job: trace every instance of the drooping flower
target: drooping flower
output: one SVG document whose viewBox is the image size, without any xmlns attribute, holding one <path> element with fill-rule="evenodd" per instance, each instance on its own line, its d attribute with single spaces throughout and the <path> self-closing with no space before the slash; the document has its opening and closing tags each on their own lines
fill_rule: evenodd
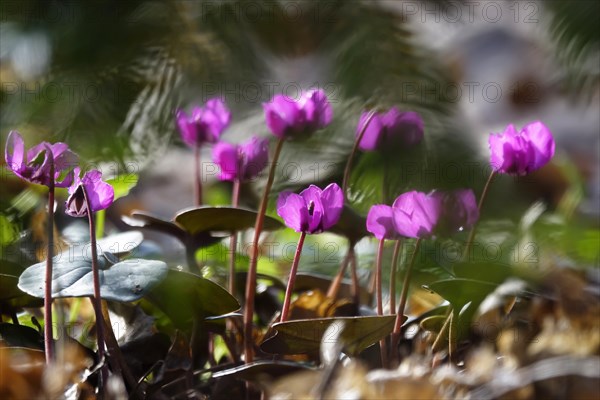
<svg viewBox="0 0 600 400">
<path fill-rule="evenodd" d="M 442 211 L 441 202 L 439 197 L 433 195 L 415 191 L 411 191 L 400 195 L 394 202 L 392 208 L 393 210 L 394 224 L 396 231 L 400 236 L 415 238 L 423 238 L 431 236 L 434 232 Z"/>
<path fill-rule="evenodd" d="M 385 113 L 379 113 L 374 115 L 366 129 L 359 144 L 359 148 L 364 151 L 382 150 L 389 149 L 406 148 L 417 144 L 422 140 L 424 132 L 424 124 L 422 118 L 418 113 L 410 111 L 402 112 L 396 107 L 393 107 Z M 357 128 L 356 135 L 358 136 L 364 127 L 368 117 L 369 113 L 363 113 L 360 118 Z"/>
<path fill-rule="evenodd" d="M 266 119 L 266 124 L 274 135 L 281 138 L 297 135 L 308 135 L 330 124 L 333 112 L 328 99 L 324 91 L 319 89 L 312 89 L 303 93 L 298 100 L 293 99 L 281 94 L 276 95 L 267 103 L 263 103 Z"/>
<path fill-rule="evenodd" d="M 78 160 L 78 156 L 69 149 L 67 144 L 61 142 L 53 144 L 46 142 L 42 142 L 25 152 L 24 142 L 20 134 L 16 131 L 11 131 L 8 136 L 5 151 L 5 158 L 7 166 L 10 169 L 19 177 L 29 182 L 49 186 L 54 180 L 54 186 L 59 187 L 68 187 L 73 181 L 74 176 L 73 169 Z M 54 170 L 54 176 L 51 176 L 52 163 Z"/>
<path fill-rule="evenodd" d="M 399 237 L 398 233 L 396 231 L 394 223 L 393 210 L 391 206 L 380 204 L 382 205 L 373 205 L 368 212 L 366 225 L 369 232 L 373 234 L 378 240 L 387 239 L 395 239 Z"/>
<path fill-rule="evenodd" d="M 334 183 L 322 190 L 315 185 L 311 185 L 299 194 L 288 192 L 282 192 L 279 196 L 277 203 L 277 214 L 282 217 L 286 225 L 297 232 L 318 233 L 325 231 L 335 225 L 338 221 L 342 212 L 344 201 L 344 197 L 340 187 Z"/>
<path fill-rule="evenodd" d="M 231 117 L 231 113 L 222 99 L 218 98 L 214 98 L 207 101 L 204 107 L 195 106 L 192 110 L 191 116 L 182 110 L 177 111 L 176 120 L 182 139 L 188 146 L 193 147 L 206 143 L 213 143 L 217 142 L 222 132 L 228 127 Z"/>
<path fill-rule="evenodd" d="M 518 133 L 512 124 L 508 126 L 502 134 L 492 134 L 489 138 L 489 145 L 491 152 L 490 164 L 493 170 L 500 173 L 519 175 L 525 175 L 540 168 L 550 161 L 554 154 L 555 150 L 555 143 L 552 135 L 549 129 L 540 121 L 536 121 L 525 125 Z"/>
<path fill-rule="evenodd" d="M 68 190 L 69 195 L 65 204 L 65 212 L 69 215 L 75 217 L 84 217 L 88 215 L 88 210 L 85 197 L 87 193 L 92 213 L 108 208 L 112 203 L 114 198 L 114 190 L 112 186 L 102 180 L 102 173 L 97 170 L 92 170 L 88 172 L 80 179 L 80 168 L 75 168 L 75 180 Z"/>
<path fill-rule="evenodd" d="M 442 211 L 435 231 L 444 236 L 448 236 L 459 231 L 467 230 L 473 226 L 477 221 L 479 217 L 479 211 L 475 195 L 471 189 L 462 189 L 451 191 L 437 191 L 431 194 L 439 199 Z"/>
<path fill-rule="evenodd" d="M 225 142 L 219 142 L 213 149 L 213 161 L 220 166 L 220 172 L 219 179 L 225 181 L 232 181 L 236 179 L 243 181 L 255 178 L 266 166 L 268 162 L 269 143 L 268 139 L 253 136 L 247 141 L 239 145 L 232 144 Z"/>
</svg>

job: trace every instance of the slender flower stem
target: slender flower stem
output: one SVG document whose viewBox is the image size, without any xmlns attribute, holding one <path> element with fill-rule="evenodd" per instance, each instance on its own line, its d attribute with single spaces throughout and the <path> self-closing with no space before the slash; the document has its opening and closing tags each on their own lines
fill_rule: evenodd
<svg viewBox="0 0 600 400">
<path fill-rule="evenodd" d="M 236 261 L 237 239 L 238 232 L 233 232 L 231 236 L 230 243 L 230 256 L 229 277 L 228 288 L 230 293 L 235 296 L 235 285 Z M 233 183 L 232 202 L 232 207 L 238 207 L 239 202 L 240 188 L 240 179 L 235 179 Z"/>
<path fill-rule="evenodd" d="M 53 260 L 54 238 L 54 199 L 55 195 L 54 174 L 54 164 L 52 160 L 50 163 L 50 178 L 48 198 L 48 211 L 47 234 L 47 253 L 45 275 L 44 313 L 44 337 L 46 364 L 51 364 L 54 360 L 54 346 L 52 336 L 53 325 L 52 322 L 52 280 Z"/>
<path fill-rule="evenodd" d="M 305 238 L 307 233 L 303 231 L 300 235 L 290 272 L 287 286 L 281 315 L 280 322 L 284 322 L 288 319 L 291 300 L 300 257 Z"/>
<path fill-rule="evenodd" d="M 197 206 L 202 205 L 202 184 L 201 161 L 200 162 L 201 155 L 201 146 L 197 143 L 194 148 L 194 163 L 195 179 L 194 186 L 195 202 Z"/>
<path fill-rule="evenodd" d="M 101 362 L 105 362 L 103 359 L 105 355 L 104 320 L 102 312 L 100 286 L 97 250 L 95 226 L 94 217 L 88 193 L 83 185 L 80 187 L 82 188 L 85 200 L 89 224 L 89 230 L 91 250 L 91 256 L 93 280 L 94 294 L 92 301 L 96 318 L 96 325 L 98 349 L 98 357 Z M 108 376 L 107 364 L 106 363 L 101 367 L 102 385 L 106 384 Z"/>
<path fill-rule="evenodd" d="M 410 261 L 406 269 L 401 294 L 400 301 L 392 334 L 392 359 L 397 359 L 397 349 L 400 339 L 401 329 L 404 319 L 404 313 L 408 295 L 409 285 L 413 267 L 421 244 L 422 239 L 420 237 L 416 242 L 414 251 Z"/>
<path fill-rule="evenodd" d="M 366 131 L 366 130 L 376 113 L 373 109 L 367 115 L 365 122 L 354 143 L 350 154 L 345 167 L 342 184 L 342 190 L 347 199 L 347 190 L 353 159 L 360 143 Z"/>
<path fill-rule="evenodd" d="M 390 284 L 389 288 L 390 298 L 390 313 L 394 313 L 396 307 L 395 303 L 396 293 L 396 277 L 398 261 L 402 242 L 399 238 L 395 243 L 393 254 L 392 263 L 390 273 Z"/>
<path fill-rule="evenodd" d="M 250 262 L 247 275 L 244 314 L 243 318 L 244 324 L 244 346 L 245 362 L 250 364 L 253 360 L 253 342 L 253 325 L 254 303 L 256 288 L 257 265 L 259 252 L 258 243 L 263 226 L 268 200 L 269 193 L 273 184 L 276 165 L 284 142 L 284 138 L 280 138 L 277 143 L 271 166 L 269 170 L 268 178 L 264 190 L 259 209 L 255 224 L 254 233 L 251 249 Z"/>
<path fill-rule="evenodd" d="M 485 200 L 490 186 L 492 181 L 496 174 L 496 171 L 492 171 L 485 185 L 478 204 L 478 213 L 481 218 L 481 214 L 482 206 Z M 467 241 L 463 255 L 463 260 L 467 258 L 475 236 L 478 220 L 473 225 L 473 226 L 469 235 Z"/>
<path fill-rule="evenodd" d="M 380 239 L 377 254 L 375 277 L 376 292 L 377 314 L 379 316 L 383 315 L 382 285 L 382 262 L 385 239 Z M 387 368 L 388 366 L 387 347 L 386 338 L 383 338 L 380 342 L 381 363 L 383 368 Z"/>
<path fill-rule="evenodd" d="M 355 244 L 351 243 L 350 244 L 349 248 L 340 266 L 338 273 L 332 281 L 328 289 L 326 297 L 333 299 L 336 299 L 340 288 L 343 277 L 350 261 L 351 252 L 354 245 Z"/>
</svg>

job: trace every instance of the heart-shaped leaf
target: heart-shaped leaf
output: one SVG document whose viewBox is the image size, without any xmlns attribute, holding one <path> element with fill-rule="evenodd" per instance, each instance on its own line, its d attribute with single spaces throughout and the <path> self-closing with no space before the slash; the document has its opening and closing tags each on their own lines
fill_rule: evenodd
<svg viewBox="0 0 600 400">
<path fill-rule="evenodd" d="M 203 232 L 230 232 L 246 230 L 254 227 L 257 216 L 257 212 L 241 208 L 225 207 L 197 207 L 184 210 L 176 214 L 174 221 L 192 235 Z M 279 221 L 269 216 L 265 216 L 264 221 L 263 230 L 267 231 L 280 229 L 284 227 Z"/>
<path fill-rule="evenodd" d="M 230 313 L 239 309 L 240 305 L 236 299 L 223 288 L 214 282 L 191 273 L 173 270 L 169 270 L 165 279 L 145 297 L 156 306 L 170 318 L 176 328 L 181 329 L 189 328 L 192 324 L 194 317 L 204 318 L 213 316 L 217 316 Z"/>
<path fill-rule="evenodd" d="M 120 256 L 128 254 L 134 251 L 142 242 L 144 238 L 142 233 L 139 231 L 124 231 L 98 240 L 96 246 L 98 254 L 105 252 L 109 252 L 116 256 Z M 86 257 L 91 258 L 91 248 L 88 234 L 83 237 L 79 237 L 76 242 L 71 242 L 71 247 L 66 251 L 64 253 L 72 255 L 80 254 L 84 254 Z"/>
<path fill-rule="evenodd" d="M 122 302 L 131 302 L 139 299 L 166 277 L 168 268 L 164 262 L 155 260 L 131 259 L 111 265 L 109 261 L 113 256 L 105 252 L 98 260 L 101 297 L 107 300 Z M 94 296 L 91 258 L 84 255 L 76 255 L 72 257 L 66 257 L 64 253 L 54 258 L 52 286 L 52 298 Z M 23 291 L 35 297 L 44 298 L 44 283 L 45 261 L 28 267 L 20 276 L 18 287 Z"/>
<path fill-rule="evenodd" d="M 180 227 L 174 223 L 143 211 L 135 210 L 130 213 L 130 216 L 123 216 L 122 219 L 126 224 L 133 227 L 146 228 L 159 231 L 176 237 L 185 244 L 186 232 Z"/>
<path fill-rule="evenodd" d="M 456 277 L 493 283 L 500 284 L 505 281 L 508 277 L 516 275 L 514 268 L 502 264 L 486 263 L 485 264 L 479 263 L 460 263 L 453 267 Z"/>
<path fill-rule="evenodd" d="M 493 283 L 470 279 L 456 278 L 458 279 L 439 280 L 428 285 L 425 287 L 438 294 L 446 300 L 450 302 L 455 310 L 459 311 L 469 302 L 472 304 L 471 309 L 476 308 L 485 298 L 489 294 L 494 291 L 497 285 Z"/>
<path fill-rule="evenodd" d="M 343 343 L 344 351 L 351 355 L 357 355 L 363 350 L 391 333 L 396 319 L 395 314 L 385 316 L 346 317 L 288 321 L 281 323 L 276 323 L 272 327 L 277 333 L 263 342 L 260 347 L 265 352 L 273 354 L 316 354 L 320 351 L 321 342 L 331 339 L 323 336 L 328 327 L 332 324 L 338 324 L 340 328 L 344 327 L 344 331 L 340 334 L 340 339 Z"/>
</svg>

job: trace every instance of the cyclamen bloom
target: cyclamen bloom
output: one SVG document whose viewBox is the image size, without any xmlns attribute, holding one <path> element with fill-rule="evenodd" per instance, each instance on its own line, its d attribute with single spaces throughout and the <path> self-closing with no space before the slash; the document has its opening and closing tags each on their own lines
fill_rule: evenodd
<svg viewBox="0 0 600 400">
<path fill-rule="evenodd" d="M 42 142 L 25 152 L 24 142 L 20 134 L 16 131 L 11 131 L 8 136 L 5 151 L 5 158 L 7 166 L 18 176 L 23 179 L 32 183 L 50 186 L 53 182 L 55 187 L 68 187 L 73 181 L 74 174 L 72 169 L 78 160 L 78 156 L 69 149 L 67 144 L 61 142 L 53 144 L 46 142 Z M 51 164 L 54 164 L 54 173 L 51 177 Z"/>
<path fill-rule="evenodd" d="M 213 143 L 217 142 L 222 132 L 228 127 L 232 115 L 221 98 L 214 98 L 207 101 L 204 107 L 194 107 L 190 116 L 182 110 L 177 111 L 176 120 L 182 139 L 188 146 L 193 147 L 206 143 Z"/>
<path fill-rule="evenodd" d="M 518 133 L 512 124 L 508 126 L 502 134 L 492 134 L 489 138 L 489 145 L 491 152 L 491 157 L 490 162 L 494 171 L 507 174 L 520 175 L 524 175 L 536 170 L 548 163 L 553 156 L 555 151 L 555 143 L 552 135 L 549 129 L 540 121 L 536 121 L 525 125 Z"/>
<path fill-rule="evenodd" d="M 341 188 L 335 183 L 329 185 L 323 190 L 313 184 L 299 194 L 288 192 L 282 192 L 279 196 L 277 203 L 277 214 L 282 217 L 286 225 L 297 232 L 318 233 L 322 232 L 332 227 L 338 222 L 342 212 L 344 201 L 344 197 Z"/>
<path fill-rule="evenodd" d="M 393 212 L 393 208 L 390 206 L 381 204 L 383 205 L 373 205 L 368 212 L 366 224 L 368 232 L 375 234 L 374 235 L 378 240 L 386 239 L 397 239 L 399 236 L 395 229 Z"/>
<path fill-rule="evenodd" d="M 441 200 L 435 195 L 414 191 L 401 194 L 394 202 L 392 207 L 394 220 L 394 225 L 397 233 L 404 237 L 417 238 L 424 238 L 432 235 L 442 213 Z"/>
<path fill-rule="evenodd" d="M 424 133 L 424 123 L 421 117 L 418 113 L 410 111 L 402 112 L 396 107 L 393 107 L 385 113 L 380 113 L 373 116 L 362 137 L 359 143 L 359 148 L 364 151 L 381 150 L 400 147 L 409 147 L 417 144 L 422 140 Z M 357 128 L 356 135 L 358 136 L 364 127 L 369 113 L 363 113 L 360 118 Z"/>
<path fill-rule="evenodd" d="M 479 211 L 475 195 L 471 189 L 462 189 L 446 192 L 437 191 L 431 194 L 439 199 L 442 212 L 436 228 L 436 233 L 447 236 L 453 233 L 471 228 L 476 223 L 479 218 Z"/>
<path fill-rule="evenodd" d="M 85 199 L 85 193 L 88 196 L 92 212 L 96 212 L 108 208 L 112 203 L 114 199 L 114 190 L 112 186 L 102 180 L 102 173 L 97 170 L 88 171 L 81 179 L 79 176 L 79 168 L 76 168 L 76 176 L 73 185 L 68 188 L 69 196 L 65 204 L 65 212 L 72 217 L 84 217 L 88 215 L 87 205 Z"/>
<path fill-rule="evenodd" d="M 268 162 L 269 143 L 268 139 L 260 138 L 254 136 L 248 141 L 239 145 L 232 144 L 225 142 L 219 142 L 213 149 L 213 161 L 220 166 L 220 172 L 219 179 L 225 181 L 232 181 L 238 179 L 241 181 L 254 179 L 266 166 Z"/>
<path fill-rule="evenodd" d="M 270 102 L 263 104 L 266 118 L 266 124 L 274 135 L 280 138 L 292 136 L 299 134 L 309 134 L 330 124 L 332 119 L 333 112 L 330 104 L 324 91 L 320 89 L 316 90 L 312 89 L 302 94 L 298 100 L 292 99 L 284 95 L 279 94 L 274 96 Z"/>
</svg>

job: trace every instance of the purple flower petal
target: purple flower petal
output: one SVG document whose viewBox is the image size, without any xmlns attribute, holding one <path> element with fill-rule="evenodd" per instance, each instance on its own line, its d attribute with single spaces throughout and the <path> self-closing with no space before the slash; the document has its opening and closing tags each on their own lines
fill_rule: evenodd
<svg viewBox="0 0 600 400">
<path fill-rule="evenodd" d="M 8 136 L 5 149 L 5 160 L 8 167 L 19 176 L 21 170 L 24 166 L 25 161 L 26 163 L 25 157 L 24 142 L 20 134 L 16 131 L 11 131 Z"/>
<path fill-rule="evenodd" d="M 364 133 L 362 138 L 359 144 L 359 148 L 364 151 L 372 151 L 377 149 L 381 140 L 383 127 L 380 115 L 375 114 L 372 118 Z M 357 127 L 356 136 L 360 135 L 360 133 L 364 127 L 368 117 L 369 113 L 365 112 L 361 116 Z"/>
<path fill-rule="evenodd" d="M 297 194 L 289 192 L 282 192 L 278 198 L 277 213 L 280 217 L 282 217 L 286 225 L 297 232 L 307 231 L 308 227 L 308 211 L 303 197 Z"/>
<path fill-rule="evenodd" d="M 533 156 L 533 161 L 531 165 L 531 170 L 537 170 L 549 162 L 554 155 L 555 151 L 555 142 L 549 129 L 540 121 L 536 121 L 526 125 L 522 130 L 522 136 L 530 142 L 534 153 Z"/>
<path fill-rule="evenodd" d="M 219 179 L 223 181 L 233 181 L 239 176 L 239 167 L 238 150 L 235 145 L 225 142 L 219 142 L 214 147 L 212 152 L 213 160 L 220 168 Z"/>
<path fill-rule="evenodd" d="M 245 142 L 240 146 L 240 150 L 244 157 L 244 161 L 242 170 L 243 180 L 251 180 L 259 175 L 262 170 L 268 165 L 269 145 L 269 141 L 265 138 L 260 138 L 256 136 L 252 136 L 249 141 Z"/>
<path fill-rule="evenodd" d="M 176 115 L 176 121 L 182 139 L 188 146 L 193 147 L 207 143 L 215 143 L 219 138 L 223 131 L 228 127 L 231 118 L 231 114 L 223 100 L 219 98 L 214 98 L 207 101 L 204 107 L 194 106 L 190 116 L 183 111 L 179 110 Z"/>
<path fill-rule="evenodd" d="M 78 170 L 73 184 L 68 190 L 70 194 L 65 204 L 65 212 L 69 215 L 75 217 L 82 217 L 87 216 L 88 211 L 85 199 L 86 194 L 90 203 L 91 212 L 96 212 L 108 208 L 112 203 L 114 199 L 114 190 L 112 186 L 102 180 L 102 173 L 97 170 L 93 170 L 86 173 L 83 178 L 79 178 Z M 83 191 L 85 188 L 85 194 Z"/>
<path fill-rule="evenodd" d="M 369 232 L 374 234 L 375 237 L 380 240 L 385 239 L 392 239 L 398 236 L 395 230 L 393 216 L 393 211 L 392 207 L 385 205 L 373 205 L 368 212 L 366 225 Z"/>
<path fill-rule="evenodd" d="M 447 192 L 434 192 L 432 196 L 437 197 L 440 203 L 442 210 L 438 223 L 436 227 L 436 232 L 444 236 L 449 236 L 457 232 L 471 228 L 477 221 L 479 217 L 478 205 L 473 191 L 469 189 L 463 189 Z"/>
<path fill-rule="evenodd" d="M 273 134 L 280 138 L 287 135 L 299 127 L 299 122 L 302 118 L 297 102 L 284 95 L 279 94 L 274 96 L 270 102 L 263 104 L 266 118 L 266 123 Z"/>
<path fill-rule="evenodd" d="M 540 122 L 538 121 L 526 125 L 518 134 L 513 125 L 509 125 L 502 134 L 491 134 L 489 140 L 489 145 L 491 153 L 490 158 L 490 163 L 494 171 L 502 173 L 518 175 L 524 175 L 540 168 L 550 161 L 554 154 L 555 148 L 554 140 L 548 128 Z"/>
<path fill-rule="evenodd" d="M 308 233 L 317 233 L 323 231 L 322 220 L 325 211 L 321 200 L 322 190 L 314 185 L 310 185 L 309 187 L 303 190 L 300 194 L 304 200 L 308 215 Z"/>
<path fill-rule="evenodd" d="M 424 131 L 424 123 L 419 113 L 410 111 L 406 112 L 400 112 L 396 107 L 392 107 L 387 113 L 382 116 L 382 123 L 386 129 L 386 144 L 393 146 L 398 146 L 408 147 L 416 145 L 423 139 Z"/>
<path fill-rule="evenodd" d="M 341 188 L 335 183 L 331 183 L 321 192 L 321 202 L 323 206 L 322 230 L 327 230 L 336 224 L 339 220 L 343 211 L 344 201 L 344 195 Z"/>
<path fill-rule="evenodd" d="M 15 131 L 11 131 L 7 140 L 5 151 L 5 157 L 8 167 L 18 176 L 23 179 L 33 183 L 49 186 L 53 183 L 58 187 L 67 187 L 72 180 L 73 175 L 71 169 L 77 163 L 77 155 L 70 151 L 67 145 L 63 143 L 50 144 L 46 142 L 42 142 L 34 146 L 25 153 L 24 143 L 22 138 L 19 133 Z M 52 167 L 55 175 L 51 176 Z"/>
<path fill-rule="evenodd" d="M 183 110 L 179 110 L 176 115 L 176 120 L 180 133 L 182 139 L 187 145 L 191 147 L 195 145 L 198 139 L 198 131 L 197 126 L 190 117 Z"/>
<path fill-rule="evenodd" d="M 441 210 L 441 205 L 439 199 L 433 196 L 420 192 L 412 191 L 400 195 L 395 201 L 393 205 L 395 230 L 401 235 L 406 237 L 419 238 L 427 237 L 431 235 L 438 221 Z"/>
<path fill-rule="evenodd" d="M 311 130 L 315 130 L 323 128 L 331 123 L 333 114 L 332 108 L 324 91 L 320 89 L 315 90 L 310 90 L 304 93 L 302 97 L 299 101 L 299 106 L 304 112 L 306 123 Z"/>
</svg>

